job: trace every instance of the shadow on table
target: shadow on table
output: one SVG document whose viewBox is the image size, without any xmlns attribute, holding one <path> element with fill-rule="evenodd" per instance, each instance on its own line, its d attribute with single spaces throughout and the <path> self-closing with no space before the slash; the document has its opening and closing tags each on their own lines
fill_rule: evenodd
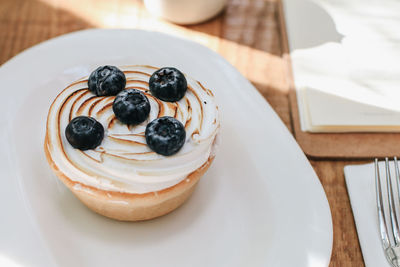
<svg viewBox="0 0 400 267">
<path fill-rule="evenodd" d="M 297 49 L 306 49 L 318 46 L 330 42 L 340 42 L 344 36 L 337 31 L 337 27 L 334 20 L 321 4 L 308 0 L 295 1 L 291 0 L 285 0 L 284 3 L 285 8 L 284 9 L 286 20 L 286 25 L 288 36 L 290 40 L 291 46 L 290 48 L 291 52 Z"/>
<path fill-rule="evenodd" d="M 277 1 L 231 1 L 223 13 L 211 20 L 204 23 L 186 27 L 189 29 L 212 35 L 266 52 L 278 56 L 282 56 L 282 41 L 281 37 L 282 33 L 281 25 L 279 24 L 280 18 L 280 0 Z M 324 7 L 310 0 L 282 0 L 283 2 L 288 34 L 291 36 L 292 50 L 315 47 L 328 42 L 340 42 L 343 36 L 337 32 L 335 23 L 330 14 L 325 11 Z"/>
</svg>

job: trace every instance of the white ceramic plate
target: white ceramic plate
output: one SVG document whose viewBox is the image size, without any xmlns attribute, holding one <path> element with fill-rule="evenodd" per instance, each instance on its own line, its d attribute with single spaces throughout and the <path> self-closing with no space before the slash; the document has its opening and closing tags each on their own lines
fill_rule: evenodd
<svg viewBox="0 0 400 267">
<path fill-rule="evenodd" d="M 0 261 L 18 266 L 273 266 L 307 267 L 328 266 L 332 247 L 332 229 L 330 209 L 322 187 L 310 164 L 282 122 L 256 89 L 233 67 L 217 54 L 198 44 L 159 33 L 134 30 L 88 30 L 65 35 L 40 44 L 21 53 L 0 68 L 1 97 L 0 102 L 1 147 L 0 158 L 0 209 L 3 215 L 0 221 Z M 175 66 L 214 90 L 220 106 L 222 126 L 220 149 L 214 164 L 202 179 L 193 196 L 181 208 L 166 216 L 142 223 L 126 223 L 114 221 L 93 213 L 80 203 L 58 180 L 48 167 L 42 148 L 47 110 L 53 99 L 66 85 L 102 64 L 122 65 L 133 64 L 146 64 L 158 66 Z"/>
</svg>

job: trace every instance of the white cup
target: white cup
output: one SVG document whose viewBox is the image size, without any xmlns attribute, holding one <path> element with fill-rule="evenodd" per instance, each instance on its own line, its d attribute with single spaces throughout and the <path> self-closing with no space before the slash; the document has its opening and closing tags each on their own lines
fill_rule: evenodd
<svg viewBox="0 0 400 267">
<path fill-rule="evenodd" d="M 226 4 L 227 0 L 144 0 L 144 3 L 149 12 L 156 16 L 160 17 L 175 23 L 180 24 L 194 24 L 202 22 L 207 20 L 215 16 L 222 11 Z"/>
</svg>

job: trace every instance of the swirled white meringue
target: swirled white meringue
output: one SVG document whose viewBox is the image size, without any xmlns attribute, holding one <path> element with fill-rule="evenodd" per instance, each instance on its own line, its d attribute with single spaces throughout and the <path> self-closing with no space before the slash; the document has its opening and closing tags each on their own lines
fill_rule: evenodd
<svg viewBox="0 0 400 267">
<path fill-rule="evenodd" d="M 136 126 L 129 126 L 121 123 L 116 119 L 112 109 L 112 104 L 115 96 L 98 97 L 87 90 L 87 77 L 72 84 L 63 90 L 54 101 L 49 111 L 47 123 L 47 148 L 53 161 L 61 172 L 72 180 L 97 188 L 105 190 L 132 193 L 144 193 L 158 191 L 177 184 L 205 163 L 211 155 L 213 144 L 219 128 L 219 122 L 218 109 L 212 92 L 193 79 L 187 76 L 188 90 L 186 94 L 180 101 L 171 103 L 162 101 L 152 96 L 148 88 L 148 79 L 157 68 L 146 66 L 126 66 L 119 68 L 125 73 L 127 80 L 126 88 L 135 88 L 144 92 L 150 101 L 151 109 L 149 117 L 145 122 Z M 144 133 L 146 125 L 151 121 L 160 116 L 173 116 L 185 125 L 186 133 L 186 141 L 182 149 L 176 154 L 168 157 L 160 155 L 154 152 L 146 145 Z M 90 116 L 97 119 L 103 126 L 105 130 L 104 138 L 100 146 L 93 150 L 82 151 L 74 148 L 67 142 L 65 135 L 65 129 L 71 119 L 80 115 Z"/>
</svg>

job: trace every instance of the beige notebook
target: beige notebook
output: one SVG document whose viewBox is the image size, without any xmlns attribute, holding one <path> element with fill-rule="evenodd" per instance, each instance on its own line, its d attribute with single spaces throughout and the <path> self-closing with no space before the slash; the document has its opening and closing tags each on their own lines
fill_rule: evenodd
<svg viewBox="0 0 400 267">
<path fill-rule="evenodd" d="M 313 24 L 316 19 L 301 19 L 309 16 L 306 9 L 318 9 L 314 13 L 320 16 L 319 22 L 327 19 L 326 12 L 321 12 L 321 8 L 313 2 L 301 0 L 282 0 L 279 10 L 279 21 L 281 25 L 282 33 L 282 43 L 285 57 L 287 64 L 287 74 L 291 89 L 290 96 L 291 113 L 295 138 L 305 153 L 309 156 L 315 158 L 367 158 L 391 156 L 399 156 L 400 148 L 400 133 L 392 132 L 312 132 L 302 131 L 299 111 L 297 94 L 300 90 L 295 86 L 294 77 L 292 70 L 292 61 L 289 46 L 303 49 L 317 46 L 326 43 L 326 39 L 337 43 L 344 37 L 338 33 L 333 23 L 325 31 L 321 31 L 317 38 L 299 38 L 310 33 L 307 31 L 302 31 L 292 25 L 298 23 L 298 27 L 307 29 L 307 24 Z M 288 23 L 291 27 L 285 28 Z M 287 39 L 291 37 L 292 43 Z M 290 35 L 286 30 L 291 30 Z M 332 31 L 337 34 L 332 36 Z M 303 5 L 308 5 L 305 7 L 300 7 Z M 295 18 L 292 14 L 296 14 Z M 294 39 L 298 42 L 293 42 Z M 391 17 L 395 19 L 398 17 Z"/>
<path fill-rule="evenodd" d="M 294 84 L 296 89 L 297 101 L 301 130 L 311 132 L 400 132 L 400 30 L 400 1 L 394 0 L 338 0 L 334 1 L 326 0 L 284 0 L 284 9 Z"/>
</svg>

